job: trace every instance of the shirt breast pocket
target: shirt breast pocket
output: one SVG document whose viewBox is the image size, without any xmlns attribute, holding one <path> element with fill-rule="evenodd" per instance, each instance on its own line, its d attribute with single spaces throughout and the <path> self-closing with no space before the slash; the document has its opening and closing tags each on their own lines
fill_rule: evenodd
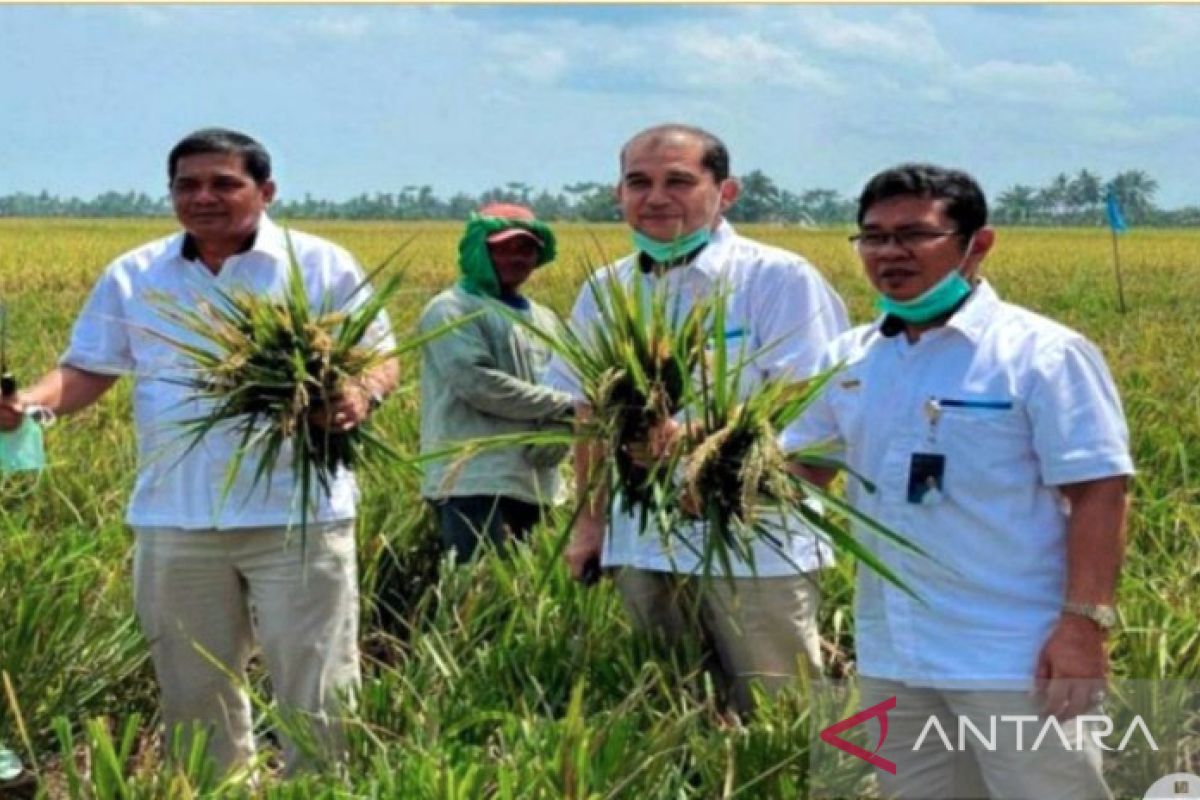
<svg viewBox="0 0 1200 800">
<path fill-rule="evenodd" d="M 870 444 L 863 441 L 861 433 L 865 401 L 857 387 L 849 390 L 840 387 L 835 378 L 820 389 L 822 393 L 796 423 L 803 436 L 799 438 L 814 448 L 814 454 L 844 463 L 857 472 L 862 473 L 869 470 L 863 460 L 865 452 L 871 452 Z"/>
<path fill-rule="evenodd" d="M 938 436 L 951 462 L 968 466 L 972 470 L 987 471 L 992 479 L 1008 474 L 1015 474 L 1019 465 L 1030 465 L 1034 463 L 1032 447 L 1032 429 L 1022 404 L 1015 398 L 954 398 L 940 398 L 941 416 L 938 426 Z"/>
<path fill-rule="evenodd" d="M 822 390 L 826 395 L 826 401 L 831 409 L 841 438 L 850 446 L 863 441 L 865 410 L 868 401 L 864 394 L 862 383 L 858 378 L 848 375 L 835 375 Z"/>
<path fill-rule="evenodd" d="M 710 372 L 715 369 L 717 358 L 718 348 L 723 348 L 726 371 L 732 373 L 740 370 L 744 370 L 754 355 L 751 344 L 751 338 L 747 329 L 743 327 L 727 323 L 723 337 L 712 337 L 706 347 L 706 358 Z"/>
<path fill-rule="evenodd" d="M 518 326 L 514 326 L 509 332 L 508 345 L 515 369 L 515 376 L 522 380 L 534 383 L 543 382 L 552 355 L 550 349 L 542 340 Z"/>
<path fill-rule="evenodd" d="M 541 383 L 545 380 L 546 375 L 552 355 L 550 348 L 540 340 L 532 337 L 527 337 L 529 351 L 533 375 L 536 382 Z"/>
</svg>

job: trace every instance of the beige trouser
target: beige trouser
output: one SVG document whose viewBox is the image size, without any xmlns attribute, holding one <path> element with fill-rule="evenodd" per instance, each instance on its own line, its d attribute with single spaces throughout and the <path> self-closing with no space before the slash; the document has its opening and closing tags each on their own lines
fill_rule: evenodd
<svg viewBox="0 0 1200 800">
<path fill-rule="evenodd" d="M 306 564 L 302 566 L 298 531 L 279 528 L 252 528 L 222 531 L 147 527 L 135 528 L 134 588 L 136 612 L 148 641 L 161 693 L 163 723 L 169 733 L 180 723 L 187 729 L 198 723 L 210 729 L 210 755 L 222 771 L 245 764 L 254 752 L 251 711 L 244 687 L 246 666 L 257 639 L 281 712 L 308 718 L 321 759 L 336 758 L 345 750 L 339 722 L 340 694 L 355 690 L 360 680 L 357 643 L 358 594 L 353 520 L 308 526 Z M 284 737 L 284 757 L 289 773 L 306 764 L 295 743 Z"/>
<path fill-rule="evenodd" d="M 1074 719 L 1059 723 L 1067 741 L 1052 727 L 1038 743 L 1046 721 L 1027 692 L 1002 691 L 957 691 L 910 687 L 897 682 L 865 677 L 861 679 L 863 709 L 896 696 L 896 706 L 888 711 L 888 732 L 879 754 L 897 765 L 896 775 L 876 770 L 883 796 L 907 800 L 979 798 L 998 800 L 1109 800 L 1113 797 L 1102 776 L 1101 755 L 1088 726 L 1078 727 Z M 964 726 L 965 753 L 959 749 L 960 716 L 967 718 L 993 747 L 983 745 L 973 731 Z M 945 739 L 931 725 L 930 716 L 936 716 Z M 1016 723 L 1010 719 L 1021 715 L 1038 718 Z M 996 734 L 991 736 L 993 720 Z"/>
<path fill-rule="evenodd" d="M 625 567 L 616 571 L 614 580 L 636 628 L 660 634 L 674 645 L 687 636 L 697 636 L 711 648 L 716 660 L 711 664 L 716 680 L 735 710 L 746 713 L 752 710 L 751 682 L 756 682 L 770 694 L 793 684 L 803 662 L 811 674 L 819 674 L 821 660 L 817 618 L 820 596 L 815 573 L 781 577 L 751 577 L 734 579 L 685 577 L 676 574 Z"/>
</svg>

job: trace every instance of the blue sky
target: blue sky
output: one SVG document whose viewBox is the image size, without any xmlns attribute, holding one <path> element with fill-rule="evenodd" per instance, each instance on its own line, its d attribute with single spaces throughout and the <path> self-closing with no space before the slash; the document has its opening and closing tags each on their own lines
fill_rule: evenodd
<svg viewBox="0 0 1200 800">
<path fill-rule="evenodd" d="M 517 181 L 557 190 L 566 182 L 613 179 L 618 147 L 633 131 L 660 121 L 684 121 L 708 127 L 729 143 L 735 173 L 760 168 L 786 189 L 831 188 L 851 195 L 875 171 L 902 160 L 928 160 L 962 167 L 976 174 L 993 196 L 1014 183 L 1044 184 L 1058 171 L 1142 169 L 1158 180 L 1160 206 L 1200 203 L 1200 6 L 1161 5 L 613 6 L 277 6 L 0 6 L 0 193 L 46 190 L 89 197 L 106 189 L 164 192 L 164 154 L 181 135 L 198 126 L 221 124 L 249 131 L 270 146 L 282 195 L 333 198 L 429 183 L 440 196 Z"/>
</svg>

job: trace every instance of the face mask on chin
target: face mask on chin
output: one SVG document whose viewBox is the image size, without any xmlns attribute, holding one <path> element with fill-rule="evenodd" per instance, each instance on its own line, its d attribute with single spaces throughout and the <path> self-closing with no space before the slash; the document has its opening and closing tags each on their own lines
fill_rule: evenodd
<svg viewBox="0 0 1200 800">
<path fill-rule="evenodd" d="M 972 251 L 974 235 L 968 241 L 964 257 L 951 271 L 934 285 L 918 296 L 908 300 L 897 300 L 881 294 L 876 303 L 876 307 L 883 312 L 896 317 L 908 324 L 921 325 L 932 321 L 952 311 L 971 293 L 972 285 L 962 274 L 963 268 Z"/>
<path fill-rule="evenodd" d="M 26 415 L 19 427 L 12 431 L 0 432 L 0 474 L 27 471 L 40 471 L 45 465 L 42 427 L 33 419 Z"/>
<path fill-rule="evenodd" d="M 703 226 L 691 233 L 667 242 L 662 242 L 651 238 L 636 230 L 632 231 L 633 242 L 636 249 L 645 254 L 654 261 L 661 264 L 669 263 L 682 257 L 711 241 L 711 227 Z"/>
</svg>

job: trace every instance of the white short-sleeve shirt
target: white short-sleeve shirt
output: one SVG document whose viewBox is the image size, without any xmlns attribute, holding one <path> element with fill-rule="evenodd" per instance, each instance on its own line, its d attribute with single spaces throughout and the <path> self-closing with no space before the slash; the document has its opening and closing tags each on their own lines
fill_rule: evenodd
<svg viewBox="0 0 1200 800">
<path fill-rule="evenodd" d="M 723 221 L 714 233 L 711 241 L 690 264 L 670 269 L 661 277 L 641 272 L 636 254 L 605 268 L 607 277 L 632 288 L 634 281 L 643 281 L 649 295 L 663 281 L 672 304 L 678 303 L 676 317 L 681 320 L 697 299 L 721 290 L 726 298 L 725 339 L 731 366 L 740 358 L 751 358 L 742 374 L 741 395 L 748 395 L 769 376 L 800 379 L 813 375 L 826 344 L 849 326 L 844 303 L 819 273 L 799 255 L 740 237 L 729 223 Z M 601 558 L 605 566 L 630 566 L 650 570 L 689 573 L 698 571 L 703 531 L 702 523 L 681 532 L 683 541 L 671 538 L 665 543 L 654 525 L 642 533 L 637 515 L 614 512 Z M 782 552 L 764 543 L 755 544 L 753 566 L 739 561 L 734 564 L 734 575 L 783 576 L 832 564 L 832 553 L 826 543 L 807 529 L 797 516 L 774 521 L 784 545 Z M 585 285 L 575 304 L 569 325 L 583 337 L 597 323 L 598 309 L 590 287 Z M 547 383 L 584 401 L 577 376 L 559 356 L 553 357 L 548 370 Z"/>
<path fill-rule="evenodd" d="M 935 685 L 987 681 L 1026 684 L 1032 677 L 1038 653 L 1058 618 L 1064 600 L 1067 508 L 1056 486 L 1133 473 L 1126 426 L 1116 390 L 1100 352 L 1082 336 L 1033 312 L 1002 302 L 990 285 L 981 281 L 963 307 L 942 327 L 924 332 L 916 343 L 881 334 L 880 321 L 853 329 L 830 345 L 822 366 L 845 365 L 803 416 L 783 433 L 783 445 L 789 452 L 826 441 L 847 465 L 876 486 L 872 493 L 853 477 L 846 477 L 852 505 L 929 552 L 933 560 L 903 552 L 858 526 L 858 536 L 922 597 L 921 604 L 864 568 L 858 570 L 856 601 L 856 645 L 861 675 Z M 914 453 L 943 458 L 942 486 L 918 503 L 908 501 Z"/>
<path fill-rule="evenodd" d="M 216 299 L 216 290 L 245 289 L 258 294 L 280 294 L 287 285 L 289 265 L 285 232 L 263 215 L 252 248 L 228 259 L 216 276 L 201 262 L 183 257 L 183 232 L 141 246 L 112 262 L 95 285 L 74 326 L 69 346 L 59 363 L 98 374 L 134 376 L 133 407 L 138 446 L 138 473 L 126 518 L 129 525 L 219 529 L 296 524 L 300 518 L 289 447 L 282 451 L 278 469 L 250 493 L 255 454 L 248 455 L 226 500 L 220 499 L 230 459 L 239 442 L 226 425 L 208 432 L 197 446 L 185 453 L 187 441 L 179 423 L 204 415 L 204 406 L 191 389 L 174 382 L 188 375 L 190 361 L 152 332 L 203 345 L 203 341 L 165 320 L 159 311 L 163 298 L 194 308 L 199 301 Z M 364 280 L 364 273 L 349 252 L 320 238 L 292 230 L 291 242 L 315 310 L 328 297 L 339 308 L 364 302 L 368 291 L 354 292 Z M 353 518 L 358 493 L 352 473 L 342 470 L 308 518 L 315 522 Z M 386 316 L 380 315 L 367 335 L 367 342 L 386 351 L 395 347 Z"/>
</svg>

